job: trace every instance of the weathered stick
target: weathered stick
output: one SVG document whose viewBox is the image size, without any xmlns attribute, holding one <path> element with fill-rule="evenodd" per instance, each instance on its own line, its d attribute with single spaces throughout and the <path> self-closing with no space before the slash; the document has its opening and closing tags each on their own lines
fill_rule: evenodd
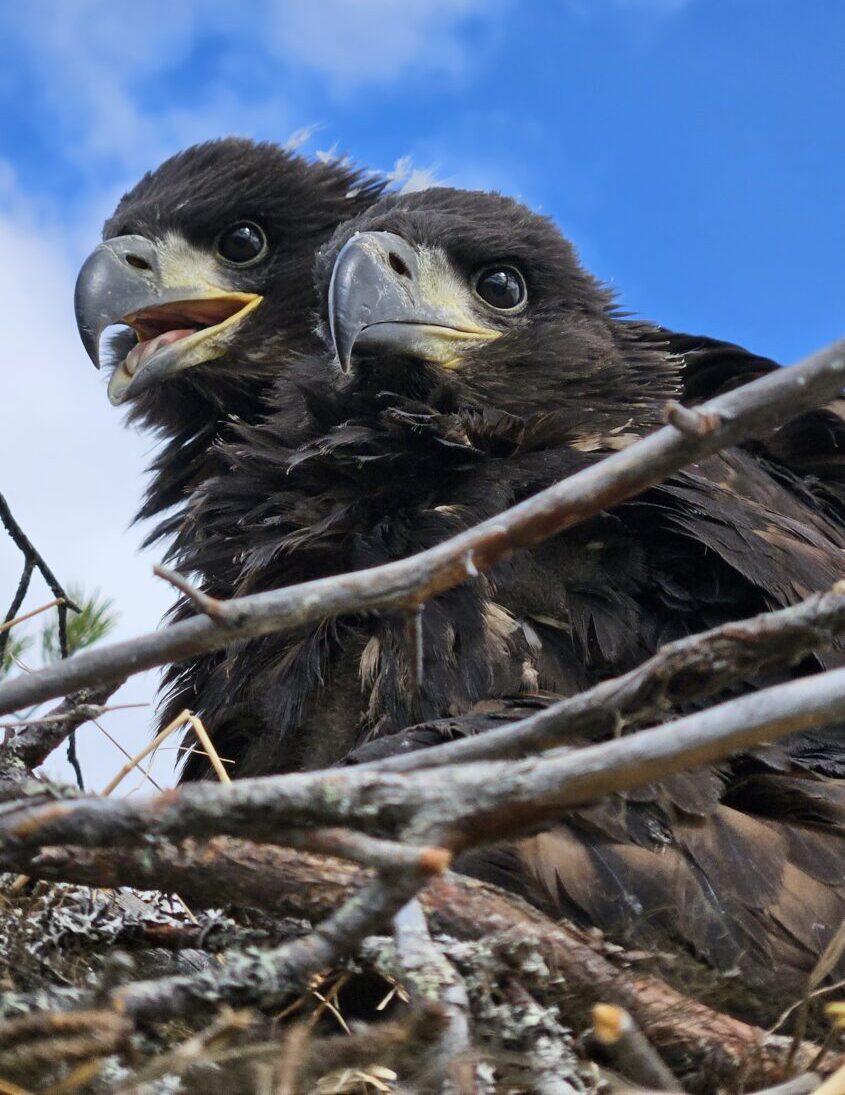
<svg viewBox="0 0 845 1095">
<path fill-rule="evenodd" d="M 44 762 L 50 754 L 77 729 L 92 719 L 100 717 L 105 703 L 122 682 L 118 681 L 95 689 L 87 689 L 69 697 L 42 719 L 29 721 L 17 731 L 8 733 L 6 739 L 0 747 L 0 774 L 6 779 L 16 767 L 22 774 L 29 773 Z"/>
<path fill-rule="evenodd" d="M 593 1035 L 604 1050 L 613 1066 L 628 1079 L 636 1084 L 660 1091 L 678 1091 L 678 1082 L 625 1009 L 616 1005 L 601 1003 L 593 1007 Z"/>
<path fill-rule="evenodd" d="M 664 778 L 668 774 L 714 761 L 742 748 L 845 718 L 845 668 L 802 678 L 752 693 L 663 725 L 608 742 L 514 761 L 481 761 L 437 770 L 400 774 L 356 767 L 241 780 L 230 785 L 190 784 L 147 800 L 86 798 L 43 802 L 23 800 L 6 804 L 0 817 L 0 863 L 19 861 L 21 850 L 52 844 L 78 844 L 88 846 L 127 846 L 159 837 L 177 839 L 225 834 L 278 843 L 287 828 L 338 826 L 413 843 L 435 843 L 454 851 L 519 835 L 531 827 L 557 818 L 561 811 Z"/>
<path fill-rule="evenodd" d="M 521 900 L 490 885 L 449 873 L 432 880 L 419 896 L 434 929 L 461 940 L 512 941 L 514 946 L 533 945 L 554 975 L 549 979 L 549 1000 L 559 1006 L 565 1020 L 582 1029 L 589 1024 L 591 1006 L 610 999 L 630 1012 L 649 1040 L 679 1072 L 693 1065 L 712 1070 L 727 1087 L 743 1079 L 748 1090 L 781 1081 L 791 1041 L 717 1012 L 677 992 L 658 978 L 616 968 L 604 953 L 600 939 L 550 919 Z M 127 885 L 142 889 L 152 886 L 180 892 L 194 907 L 219 907 L 222 893 L 235 903 L 260 908 L 277 915 L 319 920 L 338 908 L 368 880 L 370 873 L 349 864 L 273 847 L 220 838 L 205 845 L 187 844 L 179 848 L 160 843 L 141 850 L 46 849 L 31 863 L 31 873 L 38 878 L 112 887 Z M 794 1065 L 800 1071 L 809 1067 L 818 1049 L 806 1043 L 800 1047 Z"/>
<path fill-rule="evenodd" d="M 406 904 L 394 917 L 393 932 L 398 967 L 396 975 L 418 1008 L 426 1004 L 442 1009 L 443 1027 L 438 1037 L 428 1049 L 426 1065 L 427 1082 L 440 1089 L 455 1058 L 470 1048 L 469 1020 L 470 1008 L 466 986 L 456 970 L 438 949 L 430 936 L 424 910 L 416 897 Z"/>
</svg>

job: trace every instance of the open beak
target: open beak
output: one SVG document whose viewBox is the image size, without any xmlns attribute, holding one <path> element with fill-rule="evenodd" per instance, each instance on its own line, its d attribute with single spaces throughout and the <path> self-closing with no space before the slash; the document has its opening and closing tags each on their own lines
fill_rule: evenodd
<svg viewBox="0 0 845 1095">
<path fill-rule="evenodd" d="M 445 266 L 439 252 L 420 252 L 395 233 L 374 231 L 355 234 L 343 247 L 335 262 L 329 289 L 329 323 L 339 364 L 347 372 L 354 354 L 389 352 L 453 368 L 459 366 L 463 348 L 500 337 L 503 332 L 480 326 L 471 311 L 468 291 L 456 274 Z"/>
<path fill-rule="evenodd" d="M 234 292 L 207 286 L 164 285 L 156 245 L 145 237 L 129 235 L 109 239 L 95 249 L 82 266 L 75 288 L 75 308 L 78 328 L 84 347 L 96 366 L 100 366 L 100 339 L 106 328 L 120 323 L 134 329 L 138 340 L 113 373 L 108 387 L 109 400 L 117 406 L 175 373 L 223 355 L 235 330 L 263 299 L 257 294 Z"/>
</svg>

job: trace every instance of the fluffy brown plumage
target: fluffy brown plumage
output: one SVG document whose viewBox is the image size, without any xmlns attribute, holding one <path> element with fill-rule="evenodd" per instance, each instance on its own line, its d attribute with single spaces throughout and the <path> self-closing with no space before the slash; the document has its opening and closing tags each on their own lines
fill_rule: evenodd
<svg viewBox="0 0 845 1095">
<path fill-rule="evenodd" d="M 182 504 L 193 487 L 210 475 L 214 467 L 213 448 L 233 421 L 256 422 L 267 412 L 264 401 L 289 354 L 318 348 L 314 331 L 316 304 L 312 272 L 316 253 L 342 221 L 365 210 L 384 190 L 384 180 L 340 162 L 314 163 L 273 144 L 229 138 L 187 148 L 150 171 L 125 195 L 103 228 L 104 241 L 147 241 L 156 276 L 147 280 L 148 303 L 154 310 L 164 289 L 178 296 L 180 281 L 187 294 L 205 283 L 213 291 L 243 291 L 261 294 L 264 300 L 223 355 L 165 377 L 127 400 L 128 421 L 152 432 L 161 443 L 149 469 L 150 481 L 138 518 L 161 517 Z M 257 225 L 266 236 L 268 248 L 259 262 L 247 263 L 243 269 L 220 259 L 220 236 L 230 226 L 245 222 Z M 128 328 L 112 340 L 106 359 L 112 375 L 138 339 Z M 164 539 L 182 519 L 179 510 L 160 521 L 148 538 L 148 542 Z M 157 331 L 186 324 L 162 318 Z M 108 283 L 98 289 L 97 303 L 109 293 Z"/>
<path fill-rule="evenodd" d="M 550 222 L 499 196 L 437 190 L 383 202 L 340 230 L 320 262 L 320 289 L 334 301 L 333 328 L 352 322 L 337 288 L 337 266 L 354 261 L 356 274 L 393 269 L 406 297 L 426 318 L 425 348 L 409 341 L 407 310 L 365 334 L 345 378 L 328 355 L 292 362 L 276 388 L 276 413 L 263 425 L 242 428 L 223 454 L 228 470 L 197 493 L 182 539 L 192 567 L 215 596 L 264 589 L 408 556 L 496 513 L 656 427 L 666 399 L 683 392 L 692 402 L 776 366 L 728 344 L 680 336 L 620 317 L 608 292 L 584 271 Z M 568 694 L 635 665 L 667 640 L 799 599 L 841 578 L 845 553 L 842 489 L 843 426 L 834 408 L 805 416 L 771 438 L 703 460 L 653 490 L 431 601 L 422 615 L 424 672 L 414 689 L 405 622 L 388 616 L 345 617 L 295 634 L 258 639 L 172 672 L 166 718 L 185 705 L 199 711 L 238 776 L 336 763 L 355 748 L 384 750 L 408 725 L 449 717 L 449 733 L 475 732 L 489 724 L 491 700 L 506 711 L 534 693 Z M 754 990 L 795 991 L 844 913 L 845 752 L 839 727 L 798 737 L 576 812 L 507 853 L 473 858 L 472 870 L 517 882 L 540 904 L 639 944 L 681 947 L 724 973 L 735 969 Z M 528 293 L 517 308 L 493 309 L 478 295 L 480 273 L 517 269 Z M 446 365 L 431 341 L 432 300 L 479 337 L 465 338 Z M 416 745 L 436 740 L 443 724 L 415 729 Z M 202 775 L 204 759 L 193 755 L 185 768 L 188 779 Z"/>
</svg>

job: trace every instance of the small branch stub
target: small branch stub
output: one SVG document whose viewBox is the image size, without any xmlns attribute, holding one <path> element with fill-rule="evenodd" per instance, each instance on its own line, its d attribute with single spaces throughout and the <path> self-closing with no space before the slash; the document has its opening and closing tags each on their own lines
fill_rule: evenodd
<svg viewBox="0 0 845 1095">
<path fill-rule="evenodd" d="M 613 1067 L 634 1083 L 658 1091 L 680 1091 L 680 1084 L 639 1029 L 630 1014 L 618 1005 L 598 1004 L 593 1007 L 593 1036 L 609 1059 Z"/>
<path fill-rule="evenodd" d="M 668 424 L 673 426 L 686 436 L 701 439 L 705 438 L 712 434 L 719 428 L 721 421 L 718 415 L 713 413 L 705 413 L 695 409 L 687 407 L 675 401 L 670 401 L 666 403 L 665 414 L 665 419 Z"/>
<path fill-rule="evenodd" d="M 159 564 L 153 566 L 153 573 L 167 582 L 186 596 L 197 608 L 201 612 L 215 622 L 223 623 L 228 622 L 226 603 L 201 591 L 178 572 Z"/>
</svg>

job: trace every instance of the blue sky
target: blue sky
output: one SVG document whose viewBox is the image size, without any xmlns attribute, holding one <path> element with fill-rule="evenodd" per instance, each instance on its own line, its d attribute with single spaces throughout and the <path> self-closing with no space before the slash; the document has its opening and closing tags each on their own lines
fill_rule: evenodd
<svg viewBox="0 0 845 1095">
<path fill-rule="evenodd" d="M 137 554 L 138 532 L 125 530 L 141 489 L 140 471 L 150 440 L 127 434 L 76 342 L 69 308 L 74 270 L 95 241 L 100 223 L 124 188 L 176 148 L 213 136 L 237 132 L 284 142 L 299 130 L 307 155 L 337 148 L 362 164 L 389 170 L 409 156 L 414 170 L 455 185 L 501 189 L 552 215 L 578 247 L 586 264 L 616 287 L 624 306 L 671 326 L 730 338 L 788 362 L 843 334 L 845 227 L 845 4 L 831 0 L 270 0 L 234 5 L 228 0 L 35 0 L 0 5 L 4 57 L 0 72 L 0 309 L 3 313 L 4 457 L 0 487 L 61 569 L 90 586 L 101 585 L 122 605 L 124 635 L 152 626 L 170 596 L 149 578 L 153 557 Z M 14 556 L 0 544 L 0 593 L 13 582 Z M 88 743 L 88 765 L 115 768 L 98 743 Z M 136 737 L 143 717 L 115 716 L 113 725 Z M 148 680 L 133 685 L 132 699 L 153 692 Z"/>
</svg>

